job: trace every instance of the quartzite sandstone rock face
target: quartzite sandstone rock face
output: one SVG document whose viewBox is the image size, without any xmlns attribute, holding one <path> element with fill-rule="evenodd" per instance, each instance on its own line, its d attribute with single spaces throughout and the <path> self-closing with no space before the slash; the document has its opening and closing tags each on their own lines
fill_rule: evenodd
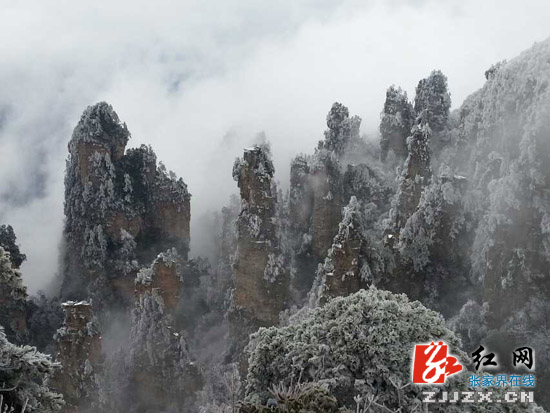
<svg viewBox="0 0 550 413">
<path fill-rule="evenodd" d="M 365 235 L 365 230 L 362 220 L 361 206 L 354 195 L 344 210 L 344 218 L 339 225 L 339 229 L 326 258 L 323 264 L 319 266 L 314 284 L 309 295 L 309 307 L 314 308 L 324 304 L 329 300 L 335 297 L 349 295 L 369 286 L 369 281 L 364 266 L 368 266 L 367 260 L 368 256 L 368 241 Z"/>
<path fill-rule="evenodd" d="M 163 253 L 159 254 L 150 267 L 140 270 L 135 281 L 135 293 L 137 299 L 146 292 L 150 292 L 153 290 L 157 290 L 164 303 L 165 308 L 170 314 L 174 315 L 177 309 L 182 292 L 183 286 L 183 281 L 181 272 L 184 261 L 174 248 Z"/>
<path fill-rule="evenodd" d="M 164 411 L 174 409 L 186 411 L 196 398 L 196 392 L 202 388 L 203 380 L 201 371 L 192 362 L 188 353 L 187 344 L 183 337 L 181 326 L 177 325 L 176 319 L 178 306 L 184 285 L 182 275 L 183 259 L 173 249 L 159 255 L 150 267 L 141 270 L 136 277 L 135 305 L 132 314 L 132 328 L 129 340 L 130 346 L 128 363 L 130 367 L 129 382 L 135 396 L 131 402 L 131 407 L 137 411 Z"/>
<path fill-rule="evenodd" d="M 91 294 L 102 307 L 131 307 L 133 301 L 134 279 L 139 267 L 149 263 L 160 252 L 174 246 L 183 257 L 187 256 L 189 242 L 190 198 L 186 184 L 172 173 L 168 173 L 162 164 L 157 166 L 156 156 L 150 147 L 143 146 L 125 151 L 130 134 L 125 124 L 121 123 L 111 106 L 105 103 L 99 103 L 85 110 L 69 143 L 69 152 L 65 182 L 65 212 L 66 218 L 64 234 L 66 243 L 63 277 L 62 294 L 63 298 L 80 299 Z"/>
<path fill-rule="evenodd" d="M 320 150 L 316 155 L 316 162 L 314 162 L 310 179 L 313 191 L 312 234 L 312 248 L 314 256 L 318 261 L 322 261 L 326 256 L 331 245 L 342 217 L 342 191 L 341 179 L 340 164 L 333 152 L 324 151 Z"/>
<path fill-rule="evenodd" d="M 239 341 L 247 338 L 249 334 L 261 326 L 270 326 L 278 323 L 279 314 L 285 307 L 288 296 L 289 275 L 285 267 L 285 258 L 279 246 L 276 210 L 276 192 L 272 179 L 274 171 L 268 146 L 256 146 L 250 149 L 245 150 L 243 158 L 237 159 L 234 166 L 233 175 L 240 189 L 241 199 L 241 209 L 237 222 L 237 250 L 233 269 L 234 287 L 230 312 L 230 323 L 231 333 L 235 340 Z"/>
<path fill-rule="evenodd" d="M 381 214 L 387 211 L 392 190 L 384 174 L 363 162 L 369 157 L 366 142 L 359 137 L 360 118 L 356 116 L 350 117 L 348 109 L 340 103 L 334 103 L 326 118 L 328 128 L 324 133 L 324 140 L 320 141 L 314 154 L 310 156 L 299 155 L 291 162 L 288 223 L 289 222 L 288 241 L 292 251 L 292 264 L 294 273 L 292 291 L 297 291 L 298 302 L 308 294 L 312 287 L 317 266 L 323 263 L 333 245 L 334 238 L 338 233 L 344 207 L 355 195 L 357 202 L 374 214 L 374 210 Z"/>
<path fill-rule="evenodd" d="M 85 301 L 71 301 L 61 304 L 65 314 L 64 324 L 55 334 L 58 350 L 57 360 L 62 364 L 62 369 L 54 378 L 54 386 L 62 393 L 67 404 L 63 410 L 67 412 L 76 412 L 90 408 L 98 393 L 98 384 L 97 380 L 101 372 L 103 360 L 102 355 L 101 337 L 94 318 L 92 303 Z"/>
<path fill-rule="evenodd" d="M 311 223 L 313 203 L 313 189 L 310 180 L 311 166 L 309 157 L 303 155 L 299 155 L 292 160 L 290 171 L 290 184 L 289 207 L 289 216 L 291 231 L 299 236 L 308 233 Z"/>
<path fill-rule="evenodd" d="M 392 228 L 391 231 L 398 234 L 409 218 L 415 211 L 420 201 L 420 198 L 424 189 L 430 182 L 432 174 L 430 162 L 430 129 L 420 116 L 417 125 L 413 128 L 411 136 L 407 139 L 408 149 L 408 155 L 405 161 L 399 182 L 399 186 L 394 200 L 390 214 Z"/>
</svg>

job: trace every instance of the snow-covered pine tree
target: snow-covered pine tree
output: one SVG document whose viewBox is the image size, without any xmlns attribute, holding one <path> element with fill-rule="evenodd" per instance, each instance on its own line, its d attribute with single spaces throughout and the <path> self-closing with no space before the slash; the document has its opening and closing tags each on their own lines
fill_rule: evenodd
<svg viewBox="0 0 550 413">
<path fill-rule="evenodd" d="M 0 225 L 0 247 L 4 248 L 5 251 L 9 253 L 13 268 L 19 269 L 21 265 L 26 259 L 26 255 L 21 252 L 18 244 L 17 243 L 17 239 L 12 226 L 10 225 Z"/>
<path fill-rule="evenodd" d="M 440 70 L 434 70 L 428 77 L 419 81 L 416 90 L 416 94 L 414 102 L 414 112 L 418 115 L 425 111 L 426 121 L 434 133 L 439 133 L 445 128 L 448 120 L 451 103 L 450 93 L 448 92 L 447 78 Z"/>
<path fill-rule="evenodd" d="M 443 147 L 448 144 L 449 138 L 446 133 L 448 122 L 451 103 L 450 93 L 448 91 L 447 78 L 440 70 L 434 70 L 427 78 L 420 80 L 417 86 L 414 104 L 414 110 L 417 115 L 424 113 L 425 120 L 429 126 L 432 132 L 431 146 L 435 156 L 438 157 Z"/>
<path fill-rule="evenodd" d="M 328 130 L 324 132 L 325 140 L 319 142 L 319 148 L 323 148 L 334 152 L 339 156 L 343 154 L 347 144 L 350 142 L 352 134 L 352 126 L 353 122 L 350 118 L 348 108 L 340 103 L 336 102 L 332 105 L 326 119 Z"/>
<path fill-rule="evenodd" d="M 0 396 L 3 402 L 2 408 L 13 408 L 15 412 L 42 413 L 50 413 L 60 411 L 64 404 L 63 397 L 52 389 L 49 385 L 49 379 L 61 367 L 52 361 L 50 356 L 40 353 L 34 347 L 26 346 L 16 346 L 8 341 L 2 327 L 0 325 L 0 382 L 2 386 L 0 390 Z"/>
</svg>

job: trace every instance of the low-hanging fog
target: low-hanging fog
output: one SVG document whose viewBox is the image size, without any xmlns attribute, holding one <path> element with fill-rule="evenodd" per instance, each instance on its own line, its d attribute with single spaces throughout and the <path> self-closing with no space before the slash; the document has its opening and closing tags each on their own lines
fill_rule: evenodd
<svg viewBox="0 0 550 413">
<path fill-rule="evenodd" d="M 192 194 L 192 254 L 208 254 L 202 214 L 219 209 L 237 189 L 230 175 L 233 161 L 260 131 L 264 131 L 272 146 L 277 178 L 286 186 L 290 158 L 300 151 L 310 152 L 325 128 L 325 115 L 334 101 L 340 101 L 363 119 L 362 131 L 375 138 L 386 88 L 395 82 L 413 95 L 417 81 L 439 67 L 448 77 L 454 108 L 484 83 L 484 71 L 495 62 L 515 56 L 535 41 L 546 38 L 550 4 L 538 0 L 481 2 L 473 0 L 360 1 L 290 0 L 271 2 L 221 0 L 82 2 L 40 0 L 23 2 L 0 0 L 0 223 L 12 224 L 28 260 L 21 269 L 31 292 L 44 287 L 56 272 L 63 220 L 63 180 L 68 139 L 84 108 L 100 100 L 109 101 L 133 134 L 129 146 L 151 144 L 159 159 L 186 181 Z"/>
</svg>

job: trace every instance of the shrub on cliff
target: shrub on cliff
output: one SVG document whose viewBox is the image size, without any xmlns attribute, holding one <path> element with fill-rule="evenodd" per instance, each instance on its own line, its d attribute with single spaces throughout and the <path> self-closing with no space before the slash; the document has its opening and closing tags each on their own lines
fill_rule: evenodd
<svg viewBox="0 0 550 413">
<path fill-rule="evenodd" d="M 0 393 L 3 397 L 3 403 L 13 408 L 15 412 L 24 411 L 28 413 L 38 412 L 43 413 L 55 412 L 60 410 L 64 403 L 61 395 L 54 392 L 48 387 L 48 379 L 57 369 L 59 365 L 51 361 L 50 356 L 40 353 L 34 347 L 26 346 L 16 346 L 8 341 L 2 327 L 0 325 L 0 381 L 2 388 Z"/>
</svg>

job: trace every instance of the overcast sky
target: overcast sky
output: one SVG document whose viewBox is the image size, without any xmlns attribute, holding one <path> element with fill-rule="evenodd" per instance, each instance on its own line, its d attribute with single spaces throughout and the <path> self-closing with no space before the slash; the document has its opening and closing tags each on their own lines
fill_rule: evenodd
<svg viewBox="0 0 550 413">
<path fill-rule="evenodd" d="M 256 133 L 264 130 L 273 147 L 277 178 L 287 186 L 289 159 L 298 152 L 311 152 L 325 129 L 325 117 L 333 101 L 340 101 L 363 119 L 362 131 L 375 138 L 386 87 L 393 84 L 401 85 L 412 99 L 417 81 L 434 69 L 441 69 L 448 77 L 454 108 L 459 107 L 465 97 L 483 85 L 485 70 L 495 62 L 510 58 L 549 36 L 550 2 L 542 0 L 360 1 L 240 0 L 148 1 L 0 0 L 0 223 L 12 223 L 28 260 L 21 269 L 31 292 L 43 287 L 56 271 L 63 220 L 63 178 L 68 139 L 85 107 L 103 99 L 112 104 L 133 135 L 129 145 L 151 144 L 160 159 L 186 181 L 192 194 L 192 253 L 201 253 L 202 235 L 197 221 L 204 210 L 220 208 L 237 186 L 231 179 L 232 162 Z"/>
</svg>

